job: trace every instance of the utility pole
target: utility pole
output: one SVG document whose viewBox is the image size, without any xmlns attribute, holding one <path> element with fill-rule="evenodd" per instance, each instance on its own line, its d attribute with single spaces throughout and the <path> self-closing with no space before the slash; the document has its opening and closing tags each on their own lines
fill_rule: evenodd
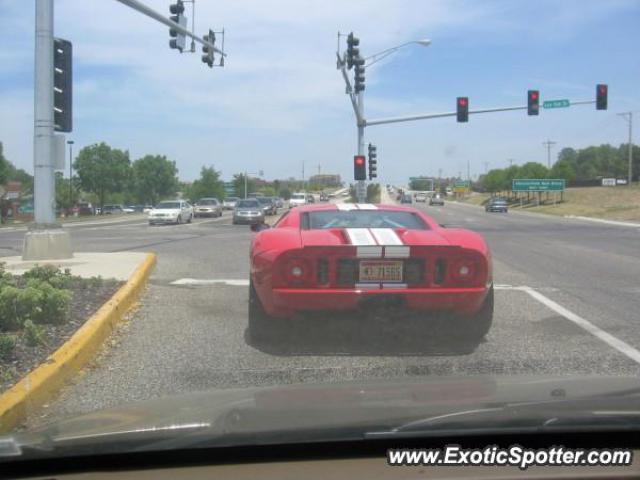
<svg viewBox="0 0 640 480">
<path fill-rule="evenodd" d="M 514 162 L 514 159 L 510 159 L 512 158 L 508 159 L 509 163 L 509 166 L 512 167 Z"/>
<path fill-rule="evenodd" d="M 468 159 L 467 164 L 467 181 L 469 182 L 471 181 L 470 170 L 470 162 Z"/>
<path fill-rule="evenodd" d="M 633 153 L 632 132 L 632 128 L 633 112 L 629 111 L 630 112 L 619 113 L 618 115 L 624 118 L 628 123 L 628 186 L 631 186 L 632 182 L 632 169 Z"/>
<path fill-rule="evenodd" d="M 489 172 L 488 171 L 489 162 L 487 161 L 484 162 L 485 170 L 485 174 Z"/>
<path fill-rule="evenodd" d="M 541 143 L 547 148 L 547 152 L 548 168 L 551 168 L 551 150 L 552 146 L 556 144 L 557 142 L 549 140 L 546 141 Z"/>
</svg>

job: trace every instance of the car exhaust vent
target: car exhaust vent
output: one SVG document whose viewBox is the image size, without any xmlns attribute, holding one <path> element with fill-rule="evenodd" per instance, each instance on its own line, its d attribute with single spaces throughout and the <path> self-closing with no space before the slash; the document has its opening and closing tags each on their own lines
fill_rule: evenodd
<svg viewBox="0 0 640 480">
<path fill-rule="evenodd" d="M 351 286 L 356 283 L 357 269 L 357 265 L 356 261 L 349 259 L 339 259 L 337 266 L 337 282 L 339 286 Z"/>
<path fill-rule="evenodd" d="M 317 282 L 320 286 L 329 283 L 329 264 L 328 260 L 324 259 L 319 259 L 317 263 Z"/>
<path fill-rule="evenodd" d="M 412 260 L 407 260 L 404 265 L 405 275 L 405 282 L 409 285 L 414 285 L 423 283 L 424 279 L 424 263 L 422 260 L 414 259 Z"/>
<path fill-rule="evenodd" d="M 435 284 L 442 284 L 446 277 L 446 261 L 443 259 L 438 259 L 435 264 L 434 280 L 433 280 Z"/>
</svg>

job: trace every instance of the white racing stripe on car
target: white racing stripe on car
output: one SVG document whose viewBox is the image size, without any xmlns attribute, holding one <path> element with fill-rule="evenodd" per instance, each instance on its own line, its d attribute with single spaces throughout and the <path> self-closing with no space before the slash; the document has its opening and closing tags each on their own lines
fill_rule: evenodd
<svg viewBox="0 0 640 480">
<path fill-rule="evenodd" d="M 370 228 L 369 230 L 379 245 L 403 245 L 403 242 L 394 230 L 390 228 Z"/>
<path fill-rule="evenodd" d="M 380 284 L 378 283 L 356 283 L 355 286 L 356 289 L 380 289 Z"/>
<path fill-rule="evenodd" d="M 357 209 L 356 205 L 348 203 L 338 203 L 340 204 L 336 204 L 336 206 L 339 210 L 344 211 L 348 211 L 355 210 Z"/>
<path fill-rule="evenodd" d="M 356 258 L 382 258 L 383 254 L 383 248 L 379 246 L 359 246 L 356 250 Z"/>
<path fill-rule="evenodd" d="M 408 284 L 398 283 L 383 283 L 382 286 L 383 289 L 403 289 L 408 288 Z"/>
<path fill-rule="evenodd" d="M 348 237 L 351 245 L 358 246 L 376 246 L 377 242 L 369 230 L 364 228 L 347 228 L 346 231 Z"/>
<path fill-rule="evenodd" d="M 377 206 L 372 204 L 356 204 L 356 207 L 361 210 L 377 210 Z"/>
</svg>

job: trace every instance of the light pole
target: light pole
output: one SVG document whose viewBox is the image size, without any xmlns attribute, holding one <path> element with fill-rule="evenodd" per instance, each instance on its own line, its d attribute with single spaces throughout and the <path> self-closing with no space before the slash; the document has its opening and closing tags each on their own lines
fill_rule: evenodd
<svg viewBox="0 0 640 480">
<path fill-rule="evenodd" d="M 72 154 L 74 141 L 72 140 L 68 140 L 67 143 L 69 146 L 69 205 L 71 208 L 72 200 Z"/>
<path fill-rule="evenodd" d="M 248 175 L 262 176 L 264 171 L 260 170 L 259 172 L 255 173 L 256 172 L 253 173 L 245 171 L 244 176 L 244 199 L 248 199 Z"/>
<path fill-rule="evenodd" d="M 628 186 L 631 186 L 632 182 L 632 165 L 633 153 L 632 132 L 633 112 L 629 112 L 619 113 L 618 115 L 624 118 L 628 123 Z"/>
<path fill-rule="evenodd" d="M 338 50 L 337 55 L 338 61 L 337 66 L 342 73 L 346 86 L 346 92 L 349 96 L 353 107 L 357 122 L 357 149 L 358 155 L 364 155 L 365 145 L 364 130 L 366 125 L 364 109 L 364 84 L 361 90 L 354 92 L 347 74 L 347 51 L 341 56 L 339 50 L 339 40 L 341 35 L 338 31 Z M 431 45 L 431 40 L 424 39 L 407 42 L 381 51 L 368 57 L 364 58 L 364 68 L 369 67 L 402 48 L 409 45 L 416 44 L 425 47 Z M 366 184 L 364 180 L 358 180 L 356 186 L 356 191 L 359 203 L 364 203 L 366 195 Z M 353 37 L 352 33 L 349 37 Z"/>
</svg>

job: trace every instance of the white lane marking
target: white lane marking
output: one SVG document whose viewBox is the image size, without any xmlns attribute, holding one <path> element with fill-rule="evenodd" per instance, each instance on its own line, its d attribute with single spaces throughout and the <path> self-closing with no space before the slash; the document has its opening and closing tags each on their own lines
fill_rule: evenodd
<svg viewBox="0 0 640 480">
<path fill-rule="evenodd" d="M 356 248 L 356 254 L 357 258 L 382 258 L 383 248 L 380 246 L 360 246 Z"/>
<path fill-rule="evenodd" d="M 390 228 L 369 228 L 370 231 L 379 245 L 403 245 L 403 242 L 394 230 Z"/>
<path fill-rule="evenodd" d="M 640 363 L 640 352 L 625 342 L 610 334 L 596 326 L 587 320 L 574 313 L 552 300 L 530 287 L 526 286 L 514 288 L 528 293 L 532 297 L 549 308 L 582 328 L 637 363 Z"/>
<path fill-rule="evenodd" d="M 371 245 L 375 246 L 377 244 L 374 238 L 368 229 L 362 228 L 347 228 L 346 231 L 348 237 L 351 245 L 358 246 L 364 245 L 367 246 Z"/>
<path fill-rule="evenodd" d="M 582 216 L 570 215 L 564 215 L 563 218 L 580 220 L 585 221 L 594 222 L 612 225 L 629 227 L 640 228 L 640 223 L 627 222 L 610 220 Z"/>
<path fill-rule="evenodd" d="M 172 285 L 206 285 L 223 284 L 233 286 L 249 286 L 249 279 L 204 279 L 182 278 L 183 279 L 176 280 L 170 283 Z"/>
<path fill-rule="evenodd" d="M 357 208 L 361 210 L 377 210 L 377 206 L 373 204 L 356 204 Z"/>
<path fill-rule="evenodd" d="M 384 255 L 385 258 L 410 258 L 410 246 L 385 246 L 385 250 Z"/>
</svg>

